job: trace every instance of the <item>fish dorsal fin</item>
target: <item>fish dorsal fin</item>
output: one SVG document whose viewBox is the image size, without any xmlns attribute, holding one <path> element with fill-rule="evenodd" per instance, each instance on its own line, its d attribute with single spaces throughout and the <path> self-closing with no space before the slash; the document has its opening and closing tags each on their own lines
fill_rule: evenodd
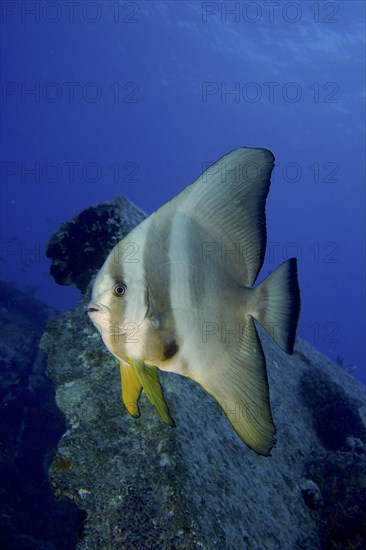
<svg viewBox="0 0 366 550">
<path fill-rule="evenodd" d="M 227 357 L 228 363 L 219 365 L 214 370 L 206 369 L 201 369 L 199 377 L 193 377 L 201 386 L 217 400 L 236 432 L 243 442 L 260 455 L 268 456 L 276 441 L 275 436 L 276 432 L 271 413 L 265 359 L 255 325 L 252 317 L 248 316 L 243 335 L 239 345 L 234 348 L 231 357 Z"/>
<path fill-rule="evenodd" d="M 173 238 L 180 239 L 184 234 L 191 248 L 195 245 L 195 254 L 190 255 L 191 261 L 205 269 L 225 270 L 238 284 L 253 285 L 262 266 L 265 254 L 266 240 L 265 202 L 269 190 L 271 173 L 274 165 L 274 156 L 269 150 L 261 148 L 238 148 L 221 158 L 202 173 L 196 181 L 187 187 L 177 196 L 157 211 L 156 215 L 172 224 Z M 176 256 L 172 260 L 186 260 L 186 251 L 176 243 Z"/>
<path fill-rule="evenodd" d="M 175 423 L 170 414 L 168 406 L 165 400 L 162 388 L 159 380 L 157 367 L 146 365 L 142 363 L 134 363 L 134 370 L 149 400 L 154 406 L 162 420 L 170 426 L 175 427 Z"/>
</svg>

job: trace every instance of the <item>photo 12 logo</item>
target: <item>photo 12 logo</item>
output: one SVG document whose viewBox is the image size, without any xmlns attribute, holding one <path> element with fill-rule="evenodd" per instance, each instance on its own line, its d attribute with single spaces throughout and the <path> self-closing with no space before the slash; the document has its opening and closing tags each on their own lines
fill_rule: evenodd
<svg viewBox="0 0 366 550">
<path fill-rule="evenodd" d="M 87 82 L 71 81 L 66 80 L 62 82 L 52 81 L 49 82 L 5 81 L 1 83 L 1 100 L 3 104 L 12 104 L 16 103 L 27 104 L 38 104 L 42 103 L 53 104 L 64 103 L 68 104 L 83 103 L 92 104 L 99 103 L 103 101 L 112 101 L 112 103 L 133 104 L 139 103 L 139 95 L 140 87 L 136 82 L 130 81 L 116 81 L 111 84 L 94 81 Z"/>
<path fill-rule="evenodd" d="M 339 243 L 333 241 L 329 241 L 322 243 L 317 241 L 306 244 L 293 241 L 280 242 L 278 241 L 267 241 L 266 260 L 271 264 L 275 263 L 278 264 L 293 257 L 297 258 L 298 261 L 305 259 L 307 263 L 311 262 L 315 264 L 338 264 L 340 261 L 340 247 Z M 250 242 L 244 244 L 239 241 L 229 243 L 214 241 L 204 241 L 201 246 L 201 260 L 202 264 L 219 264 L 226 265 L 241 264 L 244 266 L 249 261 L 257 261 L 260 255 L 256 241 Z"/>
<path fill-rule="evenodd" d="M 139 175 L 140 167 L 138 163 L 133 161 L 127 161 L 123 163 L 116 161 L 106 166 L 105 163 L 99 163 L 94 161 L 82 162 L 70 160 L 69 161 L 57 162 L 24 161 L 14 162 L 5 161 L 1 163 L 1 184 L 8 185 L 20 183 L 28 185 L 35 184 L 90 184 L 107 183 L 111 182 L 117 184 L 135 184 L 139 183 Z"/>
<path fill-rule="evenodd" d="M 90 24 L 94 25 L 105 21 L 122 24 L 135 24 L 139 22 L 140 14 L 139 3 L 135 1 L 105 0 L 100 1 L 76 0 L 17 0 L 3 0 L 1 3 L 1 20 L 2 24 L 19 23 L 23 25 L 30 24 L 47 24 L 68 23 L 72 24 L 79 23 Z"/>
<path fill-rule="evenodd" d="M 208 24 L 212 21 L 218 21 L 222 23 L 250 24 L 263 23 L 269 23 L 274 24 L 282 21 L 286 23 L 293 24 L 306 20 L 315 23 L 322 23 L 333 24 L 339 22 L 339 6 L 337 2 L 328 1 L 324 2 L 301 2 L 291 1 L 283 2 L 268 0 L 264 1 L 208 1 L 202 2 L 201 11 L 202 22 Z"/>
<path fill-rule="evenodd" d="M 232 82 L 220 81 L 203 81 L 201 87 L 201 100 L 204 104 L 210 102 L 231 103 L 252 103 L 265 102 L 271 104 L 278 102 L 287 103 L 298 103 L 301 101 L 311 101 L 315 103 L 338 103 L 340 86 L 335 82 L 329 82 L 321 83 L 317 81 L 306 84 L 294 81 L 284 82 L 274 81 L 256 82 L 258 81 L 242 82 L 238 81 Z"/>
</svg>

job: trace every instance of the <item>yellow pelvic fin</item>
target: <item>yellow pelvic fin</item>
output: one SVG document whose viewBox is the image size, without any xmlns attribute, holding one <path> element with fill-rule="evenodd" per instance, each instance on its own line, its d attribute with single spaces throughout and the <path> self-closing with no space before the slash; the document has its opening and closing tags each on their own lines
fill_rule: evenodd
<svg viewBox="0 0 366 550">
<path fill-rule="evenodd" d="M 134 363 L 134 371 L 139 379 L 142 386 L 149 400 L 153 404 L 162 420 L 172 427 L 176 426 L 174 421 L 170 415 L 169 409 L 164 397 L 163 391 L 158 376 L 158 371 L 157 367 L 145 365 L 144 363 Z"/>
<path fill-rule="evenodd" d="M 120 362 L 120 368 L 122 391 L 122 398 L 123 402 L 126 407 L 129 414 L 135 418 L 138 418 L 140 415 L 140 411 L 138 406 L 138 402 L 142 389 L 142 385 L 139 378 L 136 373 L 134 368 L 128 364 L 124 362 Z"/>
</svg>

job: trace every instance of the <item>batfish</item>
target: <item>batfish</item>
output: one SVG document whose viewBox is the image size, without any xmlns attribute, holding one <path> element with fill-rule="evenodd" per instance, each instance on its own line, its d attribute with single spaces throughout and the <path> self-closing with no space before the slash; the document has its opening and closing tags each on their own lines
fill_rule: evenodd
<svg viewBox="0 0 366 550">
<path fill-rule="evenodd" d="M 264 260 L 266 245 L 266 228 L 265 207 L 274 161 L 273 153 L 263 148 L 240 147 L 227 154 L 210 166 L 191 184 L 142 222 L 113 248 L 95 279 L 88 313 L 108 349 L 119 360 L 122 386 L 122 398 L 128 412 L 134 417 L 140 417 L 138 402 L 142 389 L 155 407 L 162 420 L 175 427 L 158 378 L 158 369 L 179 374 L 194 380 L 219 403 L 240 439 L 258 454 L 268 456 L 276 441 L 276 432 L 271 412 L 265 357 L 255 322 L 263 326 L 286 353 L 292 354 L 300 308 L 300 295 L 295 257 L 285 261 L 261 283 L 254 286 Z"/>
</svg>

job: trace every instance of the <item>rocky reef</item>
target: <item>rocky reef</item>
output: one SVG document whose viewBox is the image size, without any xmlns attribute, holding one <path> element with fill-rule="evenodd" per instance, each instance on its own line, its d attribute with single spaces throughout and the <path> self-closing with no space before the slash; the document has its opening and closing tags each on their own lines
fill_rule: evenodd
<svg viewBox="0 0 366 550">
<path fill-rule="evenodd" d="M 104 202 L 86 209 L 63 224 L 50 238 L 46 247 L 46 256 L 52 260 L 50 273 L 58 284 L 63 285 L 75 284 L 78 289 L 84 293 L 93 274 L 100 268 L 109 252 L 117 242 L 127 234 L 146 217 L 145 213 L 121 195 L 110 202 Z"/>
<path fill-rule="evenodd" d="M 45 354 L 39 348 L 39 342 L 46 324 L 57 312 L 26 293 L 12 285 L 0 282 L 1 305 L 0 312 L 0 534 L 0 548 L 8 550 L 68 550 L 76 545 L 79 530 L 82 526 L 83 513 L 70 501 L 56 501 L 48 476 L 48 468 L 56 447 L 66 428 L 64 416 L 56 405 L 53 385 L 46 375 Z"/>
<path fill-rule="evenodd" d="M 260 332 L 267 363 L 273 414 L 278 433 L 278 442 L 270 458 L 257 456 L 242 443 L 213 399 L 194 382 L 177 375 L 161 373 L 160 378 L 177 428 L 173 429 L 162 423 L 143 393 L 140 401 L 141 417 L 136 420 L 130 417 L 122 404 L 117 360 L 109 354 L 86 314 L 90 285 L 76 309 L 51 319 L 41 340 L 48 357 L 48 372 L 55 386 L 57 405 L 66 417 L 67 428 L 60 441 L 50 469 L 50 475 L 56 495 L 73 501 L 86 515 L 83 537 L 78 544 L 79 549 L 99 548 L 108 549 L 212 549 L 279 549 L 364 548 L 366 544 L 366 518 L 365 387 L 303 340 L 297 340 L 293 357 L 285 355 L 264 331 Z M 74 242 L 64 240 L 61 247 L 54 235 L 51 246 L 58 251 L 57 265 L 63 267 L 65 284 L 73 282 L 85 290 L 93 272 L 101 263 L 97 252 L 90 251 L 91 262 L 84 263 L 74 252 L 68 249 Z M 98 237 L 96 225 L 93 240 L 88 237 L 83 213 L 79 215 L 89 244 L 103 242 L 104 236 Z M 74 267 L 71 274 L 66 274 L 71 256 Z M 98 219 L 98 207 L 93 207 L 93 220 Z M 61 241 L 67 227 L 65 223 L 59 235 Z M 110 233 L 110 246 L 120 237 L 114 239 Z M 103 249 L 103 259 L 109 250 Z"/>
</svg>

